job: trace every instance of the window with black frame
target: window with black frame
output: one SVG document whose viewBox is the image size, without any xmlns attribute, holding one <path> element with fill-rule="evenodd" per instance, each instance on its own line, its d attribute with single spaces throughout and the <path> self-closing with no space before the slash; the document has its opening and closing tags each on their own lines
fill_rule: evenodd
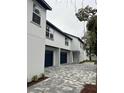
<svg viewBox="0 0 124 93">
<path fill-rule="evenodd" d="M 47 26 L 46 29 L 46 37 L 49 37 L 49 26 Z"/>
<path fill-rule="evenodd" d="M 65 37 L 65 45 L 68 46 L 69 45 L 69 41 L 68 38 Z"/>
<path fill-rule="evenodd" d="M 41 17 L 40 16 L 40 12 L 36 5 L 37 4 L 33 4 L 33 12 L 32 21 L 39 25 L 40 25 Z"/>
<path fill-rule="evenodd" d="M 54 36 L 53 33 L 53 29 L 49 29 L 51 28 L 48 26 L 46 26 L 46 37 L 53 40 Z"/>
</svg>

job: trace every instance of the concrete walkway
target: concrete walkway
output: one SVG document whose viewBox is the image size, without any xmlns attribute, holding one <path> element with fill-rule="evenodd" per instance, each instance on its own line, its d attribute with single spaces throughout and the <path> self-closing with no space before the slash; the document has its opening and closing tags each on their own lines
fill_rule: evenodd
<svg viewBox="0 0 124 93">
<path fill-rule="evenodd" d="M 74 64 L 62 65 L 59 67 L 50 67 L 45 69 L 45 72 L 46 76 L 51 77 L 47 79 L 32 86 L 28 88 L 28 93 L 80 93 L 80 91 L 83 87 L 84 84 L 94 84 L 95 86 L 96 82 L 96 65 L 95 65 L 92 63 L 85 63 L 81 64 Z"/>
</svg>

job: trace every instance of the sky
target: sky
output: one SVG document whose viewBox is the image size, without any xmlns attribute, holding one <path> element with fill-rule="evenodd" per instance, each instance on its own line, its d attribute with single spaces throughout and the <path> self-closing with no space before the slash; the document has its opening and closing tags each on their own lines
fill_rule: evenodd
<svg viewBox="0 0 124 93">
<path fill-rule="evenodd" d="M 83 7 L 89 5 L 92 7 L 95 7 L 96 9 L 96 5 L 95 0 L 83 0 L 83 3 L 82 0 L 44 0 L 52 7 L 52 11 L 47 11 L 47 20 L 48 20 L 53 24 L 63 31 L 64 32 L 80 37 L 82 37 L 84 34 L 84 25 L 83 25 L 84 23 L 79 21 L 76 17 L 75 14 L 78 10 L 78 9 L 82 7 L 82 3 L 83 5 Z"/>
</svg>

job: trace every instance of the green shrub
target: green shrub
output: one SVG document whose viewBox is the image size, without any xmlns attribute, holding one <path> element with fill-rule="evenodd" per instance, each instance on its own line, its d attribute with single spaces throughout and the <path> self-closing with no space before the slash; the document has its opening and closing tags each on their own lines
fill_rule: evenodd
<svg viewBox="0 0 124 93">
<path fill-rule="evenodd" d="M 40 75 L 40 78 L 45 78 L 45 76 L 42 72 Z"/>
<path fill-rule="evenodd" d="M 80 64 L 90 62 L 88 63 L 92 62 L 91 63 L 97 64 L 97 60 L 90 60 L 92 61 L 88 60 L 84 60 L 80 62 Z"/>
<path fill-rule="evenodd" d="M 32 77 L 32 81 L 37 81 L 38 80 L 38 76 L 36 75 Z"/>
<path fill-rule="evenodd" d="M 42 74 L 42 78 L 45 78 L 45 76 L 46 75 Z"/>
<path fill-rule="evenodd" d="M 95 61 L 94 64 L 97 64 L 97 61 Z"/>
<path fill-rule="evenodd" d="M 91 62 L 89 60 L 84 60 L 79 63 Z"/>
</svg>

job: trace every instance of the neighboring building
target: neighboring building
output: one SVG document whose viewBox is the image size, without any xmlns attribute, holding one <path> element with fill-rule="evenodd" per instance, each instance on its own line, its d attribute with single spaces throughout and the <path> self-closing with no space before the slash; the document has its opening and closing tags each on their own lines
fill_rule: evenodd
<svg viewBox="0 0 124 93">
<path fill-rule="evenodd" d="M 46 35 L 46 44 L 45 42 L 46 46 L 45 60 L 45 64 L 46 68 L 48 66 L 59 66 L 60 64 L 72 62 L 72 57 L 71 53 L 72 55 L 71 46 L 72 38 L 67 35 L 51 23 L 48 21 L 47 20 Z"/>
<path fill-rule="evenodd" d="M 46 47 L 45 52 L 45 67 L 52 66 L 59 66 L 60 64 L 67 63 L 78 63 L 82 61 L 87 59 L 86 53 L 83 48 L 83 44 L 84 44 L 82 40 L 78 37 L 68 34 L 62 31 L 54 25 L 48 21 L 47 20 L 46 31 L 46 41 L 45 43 Z"/>
<path fill-rule="evenodd" d="M 45 51 L 45 40 L 46 24 L 46 10 L 51 10 L 51 7 L 43 0 L 27 0 L 27 70 L 28 82 L 32 80 L 30 79 L 35 75 L 39 75 L 40 73 L 44 73 L 44 61 L 45 55 L 44 57 Z"/>
<path fill-rule="evenodd" d="M 27 73 L 28 81 L 29 83 L 34 75 L 39 75 L 43 73 L 44 73 L 44 68 L 50 66 L 59 66 L 60 64 L 69 63 L 79 63 L 79 62 L 87 59 L 86 54 L 86 53 L 83 49 L 83 42 L 80 38 L 66 33 L 62 31 L 54 25 L 48 21 L 46 21 L 46 12 L 47 10 L 51 10 L 51 7 L 43 0 L 28 0 L 27 5 L 28 3 L 27 12 L 27 51 Z"/>
<path fill-rule="evenodd" d="M 84 49 L 84 43 L 79 37 L 66 33 L 64 34 L 67 34 L 69 36 L 73 39 L 71 43 L 71 50 L 73 53 L 73 63 L 77 63 L 83 61 L 84 60 L 88 60 L 88 58 L 86 54 L 86 51 Z"/>
</svg>

